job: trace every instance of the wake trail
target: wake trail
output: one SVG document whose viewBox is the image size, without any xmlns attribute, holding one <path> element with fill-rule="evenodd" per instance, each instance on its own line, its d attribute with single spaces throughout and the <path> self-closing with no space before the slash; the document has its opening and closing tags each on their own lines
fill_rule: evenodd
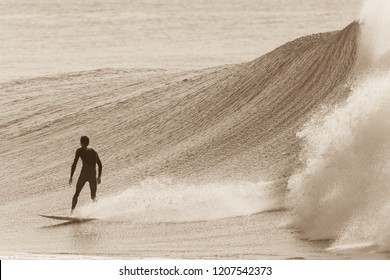
<svg viewBox="0 0 390 280">
<path fill-rule="evenodd" d="M 152 223 L 161 222 L 183 222 L 206 221 L 232 217 L 245 216 L 267 211 L 279 209 L 283 206 L 283 199 L 284 189 L 283 185 L 278 182 L 242 183 L 194 185 L 173 183 L 169 180 L 157 179 L 156 178 L 147 180 L 136 186 L 131 187 L 120 193 L 100 199 L 98 203 L 85 206 L 78 210 L 78 215 L 88 217 L 92 217 L 112 221 Z"/>
</svg>

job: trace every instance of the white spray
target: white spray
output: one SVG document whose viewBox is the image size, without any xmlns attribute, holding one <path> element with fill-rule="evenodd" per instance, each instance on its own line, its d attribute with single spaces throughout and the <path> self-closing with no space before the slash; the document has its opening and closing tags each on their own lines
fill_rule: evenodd
<svg viewBox="0 0 390 280">
<path fill-rule="evenodd" d="M 361 33 L 360 51 L 359 54 L 361 62 L 365 65 L 377 65 L 383 63 L 382 59 L 384 55 L 389 52 L 390 48 L 390 0 L 365 0 L 361 12 L 359 20 L 362 28 Z"/>
<path fill-rule="evenodd" d="M 359 55 L 360 67 L 366 66 L 365 75 L 361 76 L 347 101 L 325 117 L 318 113 L 302 130 L 298 135 L 306 143 L 301 157 L 306 167 L 289 179 L 290 192 L 286 203 L 295 213 L 294 225 L 299 228 L 304 236 L 310 239 L 334 239 L 333 248 L 344 247 L 349 244 L 376 244 L 380 250 L 390 250 L 390 103 L 390 77 L 389 64 L 383 63 L 388 56 L 390 48 L 390 0 L 369 0 L 364 3 L 360 19 L 361 31 Z"/>
<path fill-rule="evenodd" d="M 151 178 L 116 195 L 101 199 L 97 204 L 92 204 L 84 207 L 79 210 L 79 214 L 82 216 L 94 217 L 114 221 L 146 223 L 167 222 L 181 222 L 202 221 L 247 215 L 280 208 L 283 204 L 282 191 L 277 182 L 259 183 L 252 183 L 246 182 L 226 184 L 220 183 L 202 185 L 178 184 L 166 179 Z"/>
</svg>

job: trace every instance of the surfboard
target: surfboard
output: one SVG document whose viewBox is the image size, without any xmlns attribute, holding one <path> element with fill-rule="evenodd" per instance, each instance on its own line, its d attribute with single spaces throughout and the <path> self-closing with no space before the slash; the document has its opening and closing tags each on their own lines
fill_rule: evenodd
<svg viewBox="0 0 390 280">
<path fill-rule="evenodd" d="M 48 215 L 36 214 L 39 216 L 46 218 L 57 220 L 67 221 L 72 222 L 83 222 L 95 220 L 95 218 L 86 218 L 78 217 L 62 216 Z"/>
</svg>

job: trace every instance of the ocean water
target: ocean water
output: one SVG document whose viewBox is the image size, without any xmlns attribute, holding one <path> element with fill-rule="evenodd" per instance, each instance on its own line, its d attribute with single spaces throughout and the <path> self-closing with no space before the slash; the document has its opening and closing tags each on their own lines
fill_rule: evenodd
<svg viewBox="0 0 390 280">
<path fill-rule="evenodd" d="M 27 76 L 39 76 L 57 73 L 106 68 L 159 68 L 198 69 L 225 64 L 238 63 L 256 58 L 281 44 L 304 35 L 339 29 L 356 18 L 361 3 L 357 0 L 332 0 L 322 1 L 278 0 L 274 1 L 260 0 L 202 0 L 198 1 L 182 0 L 137 0 L 133 1 L 117 0 L 86 0 L 81 2 L 74 0 L 59 1 L 41 0 L 36 1 L 24 0 L 3 0 L 0 4 L 0 24 L 2 31 L 0 74 L 0 81 Z"/>
<path fill-rule="evenodd" d="M 360 1 L 178 1 L 151 0 L 147 1 L 6 1 L 0 2 L 0 19 L 6 39 L 0 44 L 1 59 L 0 108 L 1 161 L 0 180 L 0 256 L 11 258 L 130 258 L 262 259 L 389 259 L 388 197 L 389 99 L 388 26 L 383 13 L 388 8 L 373 0 L 362 9 Z M 81 134 L 88 134 L 103 163 L 103 177 L 98 189 L 98 204 L 90 203 L 88 186 L 81 192 L 76 216 L 98 218 L 84 223 L 63 223 L 42 218 L 35 214 L 68 215 L 74 188 L 67 185 L 72 160 Z"/>
</svg>

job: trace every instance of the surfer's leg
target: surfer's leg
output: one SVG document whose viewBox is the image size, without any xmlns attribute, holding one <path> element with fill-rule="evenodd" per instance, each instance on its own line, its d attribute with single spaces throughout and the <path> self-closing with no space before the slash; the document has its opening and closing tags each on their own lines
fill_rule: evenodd
<svg viewBox="0 0 390 280">
<path fill-rule="evenodd" d="M 72 200 L 72 212 L 75 208 L 78 200 L 78 197 L 82 189 L 85 184 L 86 180 L 81 176 L 80 176 L 76 185 L 76 190 Z"/>
<path fill-rule="evenodd" d="M 89 184 L 91 193 L 91 199 L 94 201 L 92 202 L 96 202 L 96 198 L 97 186 L 97 181 L 95 176 L 93 179 L 89 180 Z"/>
</svg>

